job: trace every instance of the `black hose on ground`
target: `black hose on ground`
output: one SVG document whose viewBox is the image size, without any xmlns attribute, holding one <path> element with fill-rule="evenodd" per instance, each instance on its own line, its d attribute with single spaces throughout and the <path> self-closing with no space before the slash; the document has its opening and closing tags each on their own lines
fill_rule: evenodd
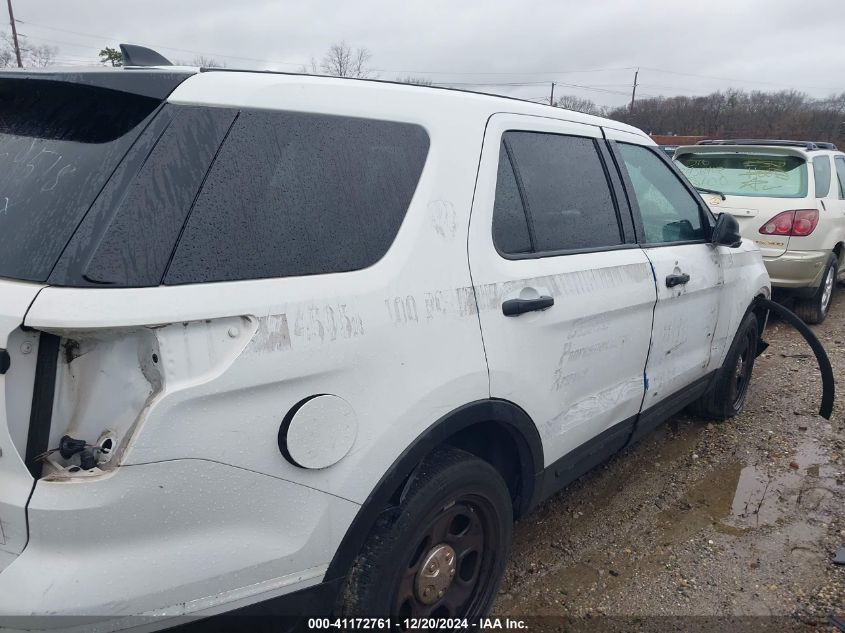
<svg viewBox="0 0 845 633">
<path fill-rule="evenodd" d="M 795 314 L 781 305 L 768 299 L 758 298 L 756 304 L 777 314 L 795 328 L 807 342 L 812 350 L 817 360 L 822 378 L 822 401 L 819 411 L 819 415 L 829 420 L 832 413 L 835 391 L 835 382 L 831 363 L 821 343 L 806 324 Z"/>
</svg>

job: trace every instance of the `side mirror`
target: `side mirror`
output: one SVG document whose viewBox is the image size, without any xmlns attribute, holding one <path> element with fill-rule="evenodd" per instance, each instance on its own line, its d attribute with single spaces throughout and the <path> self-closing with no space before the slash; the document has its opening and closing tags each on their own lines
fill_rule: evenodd
<svg viewBox="0 0 845 633">
<path fill-rule="evenodd" d="M 733 248 L 740 247 L 742 238 L 740 234 L 738 222 L 734 216 L 726 212 L 722 212 L 719 216 L 712 233 L 711 242 L 716 245 L 723 245 Z"/>
</svg>

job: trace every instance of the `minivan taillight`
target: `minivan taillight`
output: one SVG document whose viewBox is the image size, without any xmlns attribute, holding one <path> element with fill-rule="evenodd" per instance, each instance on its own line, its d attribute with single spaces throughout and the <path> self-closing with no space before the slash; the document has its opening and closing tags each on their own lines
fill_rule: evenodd
<svg viewBox="0 0 845 633">
<path fill-rule="evenodd" d="M 806 236 L 812 233 L 818 224 L 819 214 L 818 210 L 814 209 L 806 209 L 802 210 L 794 210 L 782 212 L 772 218 L 759 229 L 759 233 L 769 235 L 794 236 Z"/>
</svg>

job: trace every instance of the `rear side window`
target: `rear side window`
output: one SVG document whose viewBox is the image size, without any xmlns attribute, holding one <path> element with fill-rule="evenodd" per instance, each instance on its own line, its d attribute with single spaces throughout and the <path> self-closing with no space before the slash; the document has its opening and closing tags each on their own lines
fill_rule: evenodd
<svg viewBox="0 0 845 633">
<path fill-rule="evenodd" d="M 214 155 L 236 115 L 234 110 L 193 106 L 166 106 L 167 112 L 172 118 L 133 180 L 121 194 L 121 199 L 113 207 L 114 217 L 106 223 L 104 235 L 84 270 L 84 278 L 92 283 L 134 287 L 159 285 L 186 217 Z"/>
<path fill-rule="evenodd" d="M 840 156 L 836 156 L 834 161 L 836 170 L 838 186 L 839 196 L 840 199 L 845 199 L 845 157 Z"/>
<path fill-rule="evenodd" d="M 5 79 L 0 82 L 0 277 L 40 282 L 46 280 L 64 248 L 92 203 L 159 103 L 156 99 L 95 87 L 29 79 Z"/>
<path fill-rule="evenodd" d="M 494 243 L 501 252 L 507 254 L 518 254 L 531 252 L 532 248 L 527 219 L 513 168 L 504 143 L 501 144 L 493 216 L 493 231 Z"/>
<path fill-rule="evenodd" d="M 306 275 L 356 270 L 372 265 L 386 253 L 399 230 L 423 169 L 429 146 L 428 135 L 420 125 L 293 112 L 241 111 L 215 159 L 190 214 L 165 277 L 165 284 L 178 284 Z"/>
<path fill-rule="evenodd" d="M 494 209 L 494 238 L 497 248 L 504 253 L 519 253 L 525 250 L 514 250 L 515 244 L 524 249 L 524 234 L 513 192 L 514 188 L 508 181 L 510 175 L 502 163 L 510 158 L 533 242 L 532 252 L 546 253 L 617 246 L 623 243 L 621 229 L 607 177 L 595 141 L 590 138 L 544 133 L 514 131 L 505 133 L 500 154 L 499 179 L 505 179 L 505 185 L 497 185 L 497 197 Z M 511 233 L 505 234 L 505 227 L 511 227 Z"/>
<path fill-rule="evenodd" d="M 826 156 L 813 157 L 813 167 L 815 186 L 815 193 L 817 198 L 823 198 L 827 196 L 830 190 L 831 178 L 831 171 L 830 158 Z"/>
<path fill-rule="evenodd" d="M 642 146 L 620 143 L 618 146 L 634 191 L 642 220 L 645 243 L 652 244 L 691 241 L 704 239 L 704 229 L 700 209 L 697 201 L 681 182 L 679 178 L 664 161 L 648 148 Z"/>
</svg>

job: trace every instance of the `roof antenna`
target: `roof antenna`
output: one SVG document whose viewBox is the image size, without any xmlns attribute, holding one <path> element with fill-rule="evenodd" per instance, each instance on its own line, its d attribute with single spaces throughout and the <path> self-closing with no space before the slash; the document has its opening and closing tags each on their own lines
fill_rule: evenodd
<svg viewBox="0 0 845 633">
<path fill-rule="evenodd" d="M 173 66 L 172 62 L 157 52 L 149 48 L 141 46 L 126 44 L 119 44 L 124 66 Z"/>
</svg>

